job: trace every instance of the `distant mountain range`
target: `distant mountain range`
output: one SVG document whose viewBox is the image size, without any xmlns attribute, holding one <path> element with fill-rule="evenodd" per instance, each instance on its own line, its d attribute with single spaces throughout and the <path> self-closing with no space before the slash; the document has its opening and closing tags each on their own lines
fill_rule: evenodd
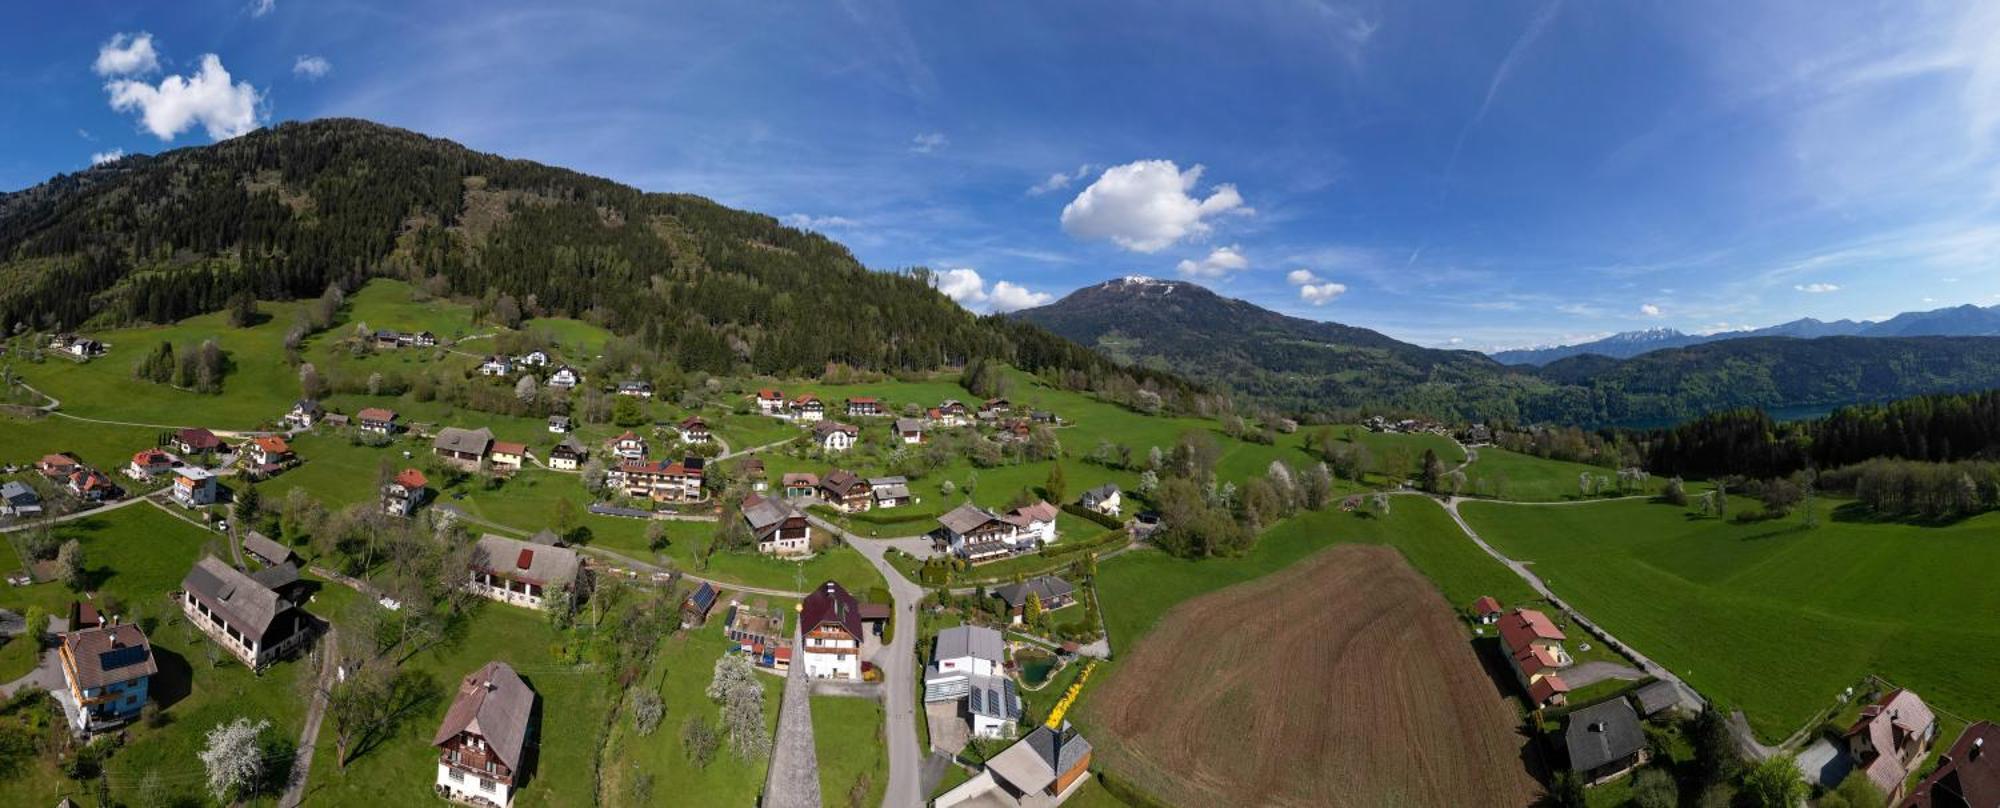
<svg viewBox="0 0 2000 808">
<path fill-rule="evenodd" d="M 1337 413 L 1363 410 L 1418 412 L 1442 416 L 1583 424 L 1662 423 L 1743 405 L 1783 411 L 1822 408 L 1936 392 L 1956 392 L 2000 387 L 2000 337 L 2000 311 L 1970 306 L 1904 315 L 1878 323 L 1801 320 L 1765 329 L 1704 337 L 1663 329 L 1621 335 L 1563 355 L 1549 354 L 1545 366 L 1509 364 L 1476 352 L 1431 349 L 1404 343 L 1369 329 L 1292 317 L 1219 295 L 1194 283 L 1131 276 L 1080 289 L 1054 303 L 1012 315 L 1106 354 L 1118 362 L 1167 370 L 1233 391 L 1261 404 L 1296 413 Z"/>
<path fill-rule="evenodd" d="M 1890 337 L 1943 336 L 2000 336 L 2000 306 L 1984 307 L 1969 304 L 1926 311 L 1904 313 L 1880 322 L 1848 320 L 1823 321 L 1807 317 L 1766 328 L 1695 335 L 1668 328 L 1623 332 L 1591 342 L 1543 348 L 1498 351 L 1489 355 L 1503 364 L 1540 366 L 1573 356 L 1592 355 L 1623 359 L 1658 350 L 1724 341 L 1764 337 L 1789 337 L 1807 339 L 1834 336 Z"/>
</svg>

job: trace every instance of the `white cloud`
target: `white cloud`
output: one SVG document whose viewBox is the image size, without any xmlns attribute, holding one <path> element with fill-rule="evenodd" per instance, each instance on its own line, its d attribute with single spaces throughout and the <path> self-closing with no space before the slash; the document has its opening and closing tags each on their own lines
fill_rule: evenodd
<svg viewBox="0 0 2000 808">
<path fill-rule="evenodd" d="M 910 150 L 917 153 L 928 154 L 943 148 L 949 144 L 949 138 L 942 132 L 928 132 L 918 134 L 913 138 Z"/>
<path fill-rule="evenodd" d="M 113 148 L 107 151 L 95 152 L 90 156 L 91 165 L 95 166 L 121 159 L 125 154 L 122 148 Z"/>
<path fill-rule="evenodd" d="M 159 70 L 158 56 L 153 46 L 152 34 L 143 31 L 136 34 L 118 33 L 102 46 L 93 65 L 93 71 L 102 76 L 142 75 Z"/>
<path fill-rule="evenodd" d="M 783 216 L 781 220 L 789 226 L 800 229 L 823 231 L 839 228 L 849 228 L 858 225 L 857 221 L 842 216 L 817 216 L 801 213 L 794 213 Z"/>
<path fill-rule="evenodd" d="M 302 55 L 297 56 L 292 69 L 293 75 L 315 81 L 332 72 L 332 64 L 323 57 L 315 55 Z"/>
<path fill-rule="evenodd" d="M 1648 317 L 1657 317 L 1662 315 L 1662 310 L 1658 305 L 1647 303 L 1639 306 L 1639 313 Z"/>
<path fill-rule="evenodd" d="M 1063 189 L 1087 176 L 1095 169 L 1094 165 L 1086 163 L 1077 167 L 1072 173 L 1057 172 L 1052 174 L 1046 179 L 1029 188 L 1026 193 L 1031 196 L 1039 196 L 1054 191 Z"/>
<path fill-rule="evenodd" d="M 1055 298 L 1051 293 L 1038 292 L 1008 281 L 998 281 L 988 290 L 983 279 L 975 269 L 961 267 L 944 270 L 934 276 L 934 286 L 940 292 L 967 309 L 987 313 L 999 313 L 1047 304 Z"/>
<path fill-rule="evenodd" d="M 1336 299 L 1346 292 L 1347 288 L 1344 284 L 1326 281 L 1308 269 L 1297 269 L 1288 273 L 1286 277 L 1287 282 L 1298 287 L 1300 300 L 1315 306 L 1323 305 Z"/>
<path fill-rule="evenodd" d="M 252 17 L 259 18 L 264 17 L 274 10 L 275 6 L 275 0 L 253 0 L 249 8 L 249 12 Z"/>
<path fill-rule="evenodd" d="M 1204 278 L 1219 278 L 1249 266 L 1249 260 L 1242 255 L 1237 245 L 1214 248 L 1207 257 L 1198 262 L 1191 259 L 1184 259 L 1177 264 L 1177 270 L 1182 276 Z"/>
<path fill-rule="evenodd" d="M 1841 287 L 1835 284 L 1815 282 L 1813 283 L 1795 285 L 1794 289 L 1798 291 L 1815 294 L 1831 293 L 1839 290 Z"/>
<path fill-rule="evenodd" d="M 203 126 L 209 136 L 219 140 L 238 136 L 257 128 L 260 122 L 258 107 L 261 95 L 249 82 L 234 83 L 217 55 L 207 54 L 202 57 L 199 71 L 192 77 L 168 75 L 156 87 L 145 82 L 123 79 L 112 81 L 106 85 L 114 111 L 139 111 L 144 127 L 161 140 L 170 140 L 197 124 Z"/>
<path fill-rule="evenodd" d="M 1187 193 L 1197 185 L 1205 168 L 1199 164 L 1183 171 L 1171 160 L 1143 160 L 1109 168 L 1065 207 L 1060 218 L 1064 229 L 1074 237 L 1086 239 L 1107 239 L 1130 251 L 1154 253 L 1190 236 L 1205 234 L 1212 229 L 1209 219 L 1224 214 L 1247 215 L 1253 213 L 1232 184 L 1217 184 L 1207 198 L 1197 199 Z"/>
</svg>

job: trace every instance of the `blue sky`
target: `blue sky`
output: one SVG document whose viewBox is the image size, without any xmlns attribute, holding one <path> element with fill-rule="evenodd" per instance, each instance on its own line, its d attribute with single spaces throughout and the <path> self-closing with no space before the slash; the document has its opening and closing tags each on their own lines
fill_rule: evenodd
<svg viewBox="0 0 2000 808">
<path fill-rule="evenodd" d="M 1424 344 L 1510 348 L 1664 325 L 1694 332 L 1769 324 L 1799 316 L 1877 318 L 1905 310 L 2000 302 L 2000 138 L 2000 8 L 1991 4 L 1650 2 L 881 3 L 877 2 L 571 4 L 235 0 L 228 2 L 21 4 L 0 34 L 0 189 L 21 189 L 104 156 L 199 145 L 274 121 L 356 115 L 657 190 L 693 192 L 809 226 L 849 244 L 870 267 L 932 266 L 968 308 L 1009 309 L 1122 274 L 1183 277 L 1288 313 L 1361 325 Z"/>
</svg>

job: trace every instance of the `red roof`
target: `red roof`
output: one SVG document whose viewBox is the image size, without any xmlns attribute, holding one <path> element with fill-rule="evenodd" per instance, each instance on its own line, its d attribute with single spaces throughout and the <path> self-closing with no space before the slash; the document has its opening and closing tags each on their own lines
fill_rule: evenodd
<svg viewBox="0 0 2000 808">
<path fill-rule="evenodd" d="M 707 426 L 704 419 L 697 415 L 692 415 L 680 422 L 679 428 L 684 430 L 697 429 L 706 430 Z"/>
<path fill-rule="evenodd" d="M 253 437 L 253 443 L 267 453 L 276 453 L 281 454 L 290 452 L 288 444 L 282 436 L 273 436 Z"/>
<path fill-rule="evenodd" d="M 176 431 L 176 440 L 195 449 L 210 449 L 220 447 L 221 441 L 210 431 L 203 428 L 184 428 Z"/>
<path fill-rule="evenodd" d="M 621 443 L 629 441 L 641 441 L 640 437 L 632 431 L 628 430 L 614 439 L 614 442 Z"/>
<path fill-rule="evenodd" d="M 427 479 L 422 472 L 414 468 L 409 468 L 398 473 L 394 479 L 395 483 L 405 488 L 413 490 L 424 488 L 427 484 Z"/>
<path fill-rule="evenodd" d="M 1491 596 L 1483 596 L 1473 603 L 1474 614 L 1482 616 L 1502 613 L 1503 609 L 1499 601 Z"/>
<path fill-rule="evenodd" d="M 62 454 L 47 454 L 39 461 L 39 465 L 46 467 L 57 468 L 73 466 L 77 465 L 78 461 L 68 455 Z"/>
<path fill-rule="evenodd" d="M 495 441 L 491 447 L 491 452 L 495 454 L 508 454 L 518 456 L 523 456 L 526 452 L 526 445 L 522 443 Z"/>
<path fill-rule="evenodd" d="M 396 420 L 397 414 L 392 410 L 371 407 L 362 409 L 356 414 L 357 418 L 363 421 L 374 421 L 383 422 Z"/>
<path fill-rule="evenodd" d="M 768 400 L 778 400 L 782 398 L 782 394 L 778 391 L 766 388 L 767 389 L 760 389 L 757 394 L 758 398 Z"/>
<path fill-rule="evenodd" d="M 1500 618 L 1498 626 L 1504 644 L 1511 653 L 1518 653 L 1530 646 L 1537 640 L 1565 640 L 1567 636 L 1553 624 L 1546 615 L 1537 610 L 1518 608 Z"/>
<path fill-rule="evenodd" d="M 522 548 L 517 559 L 516 568 L 522 570 L 527 570 L 532 568 L 534 553 L 533 548 Z"/>
<path fill-rule="evenodd" d="M 168 464 L 172 463 L 172 458 L 164 452 L 156 449 L 147 449 L 133 454 L 133 464 L 143 467 L 159 464 Z M 44 458 L 44 463 L 48 462 L 48 458 Z"/>
<path fill-rule="evenodd" d="M 874 397 L 854 397 L 847 400 L 849 404 L 872 404 L 879 403 Z"/>
<path fill-rule="evenodd" d="M 773 651 L 774 660 L 784 660 L 788 661 L 791 657 L 791 647 L 787 645 L 778 647 Z"/>
<path fill-rule="evenodd" d="M 1524 675 L 1530 676 L 1542 670 L 1560 668 L 1560 662 L 1550 651 L 1542 647 L 1531 647 L 1518 652 L 1514 655 L 1516 661 Z"/>
<path fill-rule="evenodd" d="M 1545 704 L 1556 695 L 1566 693 L 1571 689 L 1557 674 L 1551 674 L 1531 683 L 1528 690 L 1531 698 L 1536 704 Z"/>
</svg>

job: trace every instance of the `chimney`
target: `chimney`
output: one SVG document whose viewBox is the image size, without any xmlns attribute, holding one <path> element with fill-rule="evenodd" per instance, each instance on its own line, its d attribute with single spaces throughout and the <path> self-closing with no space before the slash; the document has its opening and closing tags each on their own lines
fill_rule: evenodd
<svg viewBox="0 0 2000 808">
<path fill-rule="evenodd" d="M 1984 738 L 1980 737 L 1974 739 L 1968 754 L 1968 761 L 1977 761 L 1981 756 L 1983 748 Z"/>
</svg>

